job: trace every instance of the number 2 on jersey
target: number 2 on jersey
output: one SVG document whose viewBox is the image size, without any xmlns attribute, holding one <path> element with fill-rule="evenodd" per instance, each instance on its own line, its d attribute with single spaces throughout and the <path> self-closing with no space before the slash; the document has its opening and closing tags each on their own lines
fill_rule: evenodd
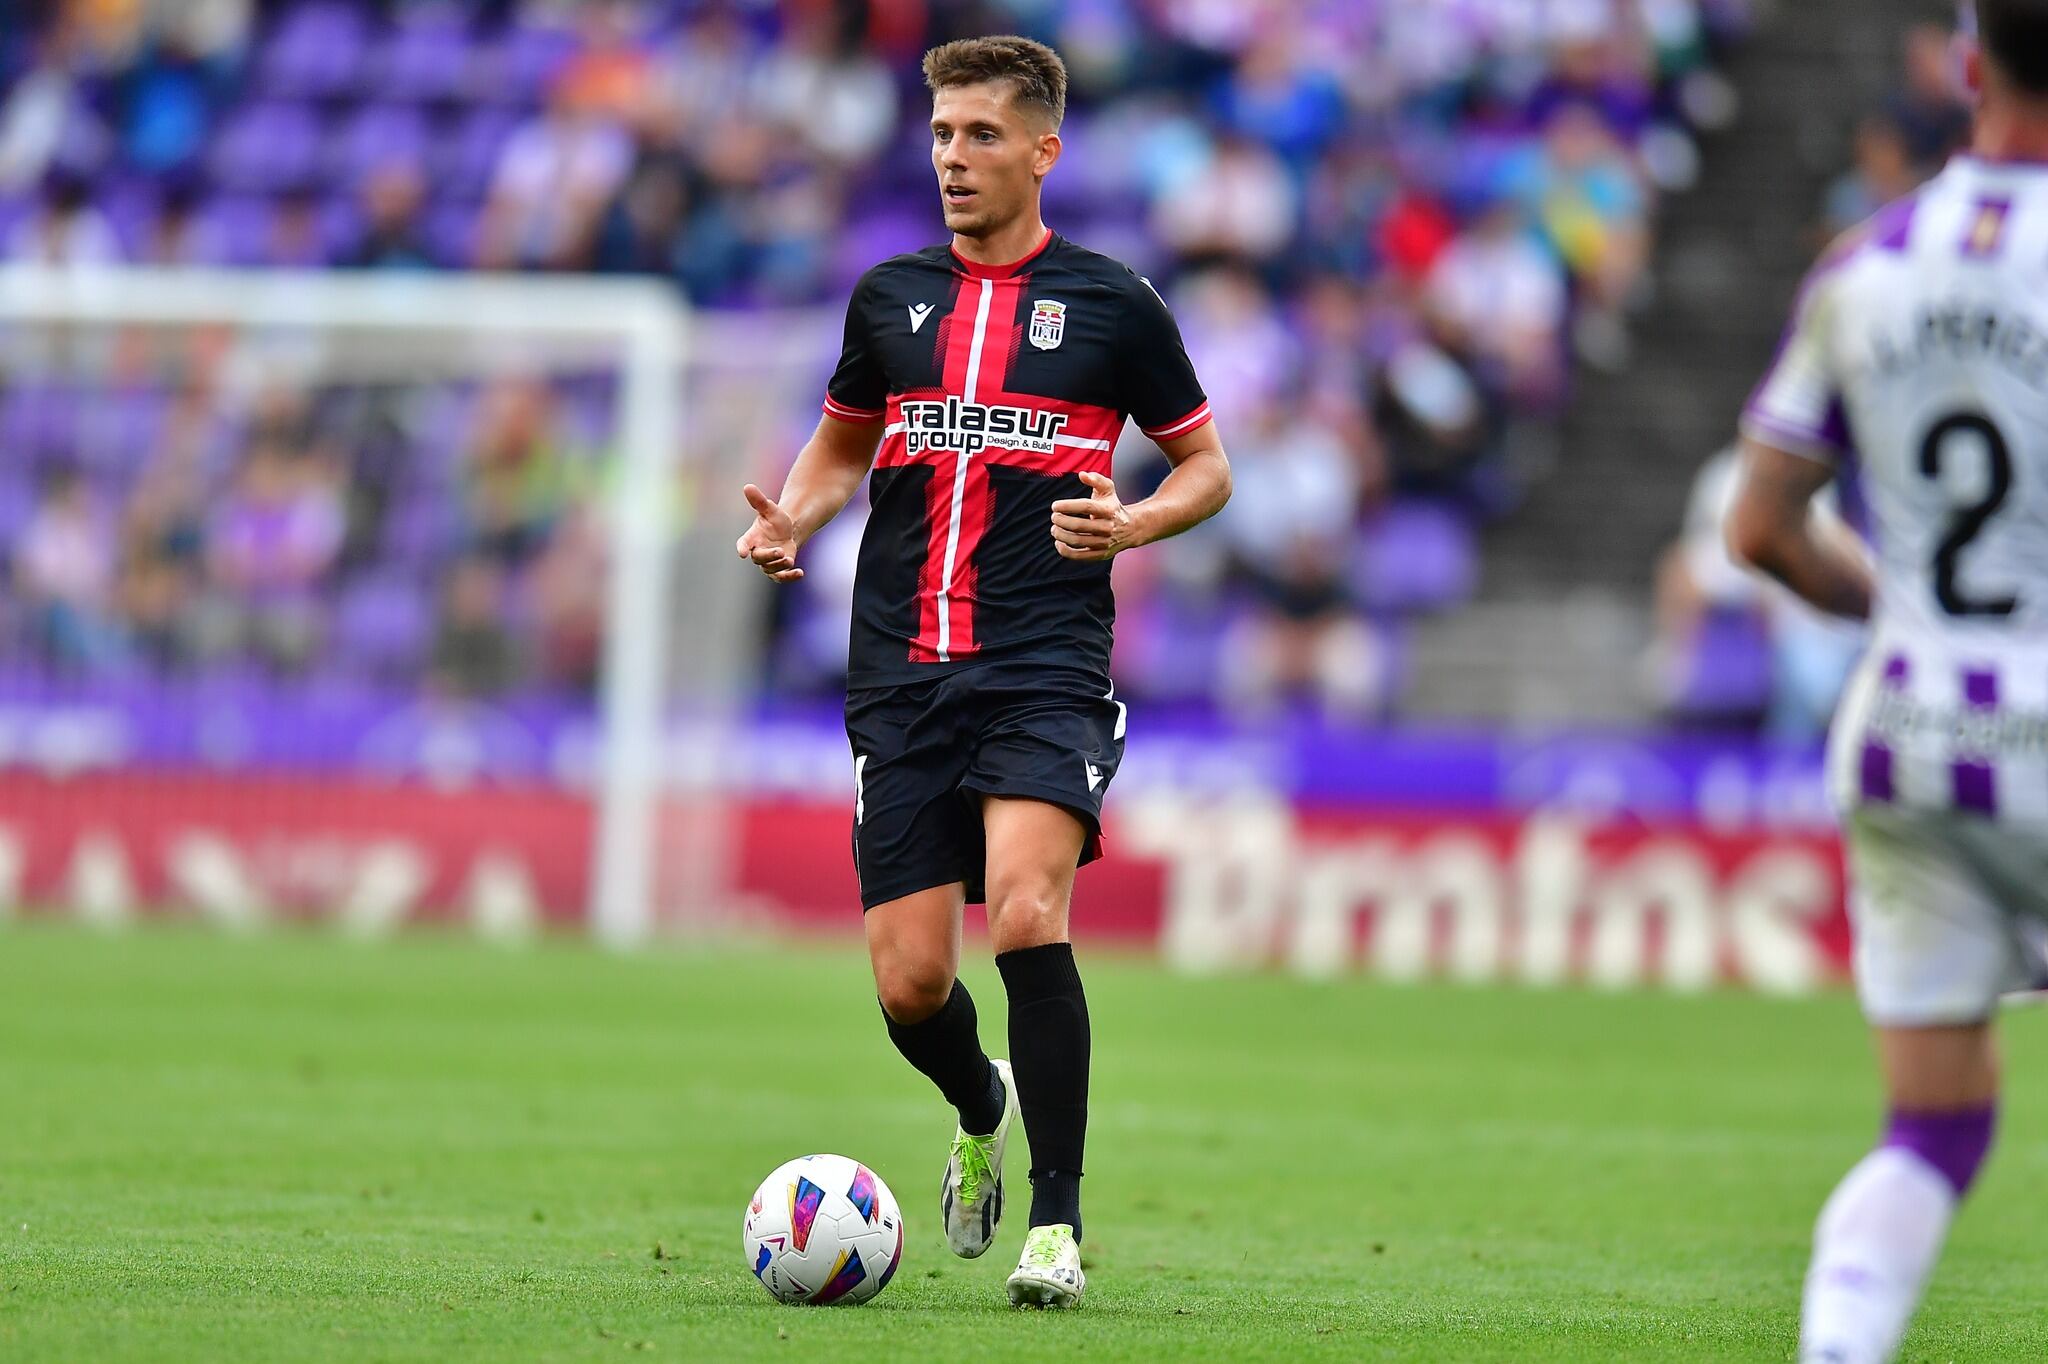
<svg viewBox="0 0 2048 1364">
<path fill-rule="evenodd" d="M 1919 450 L 1919 471 L 1930 480 L 1939 479 L 1954 437 L 1964 432 L 1977 435 L 1989 464 L 1985 494 L 1974 504 L 1958 508 L 1933 557 L 1935 593 L 1942 608 L 1951 616 L 2003 617 L 2014 614 L 2018 600 L 2012 595 L 1984 598 L 1968 597 L 1957 583 L 1958 563 L 1963 552 L 2002 506 L 2011 489 L 2012 469 L 2009 446 L 1997 426 L 1978 412 L 1960 411 L 1945 416 L 1930 428 Z"/>
</svg>

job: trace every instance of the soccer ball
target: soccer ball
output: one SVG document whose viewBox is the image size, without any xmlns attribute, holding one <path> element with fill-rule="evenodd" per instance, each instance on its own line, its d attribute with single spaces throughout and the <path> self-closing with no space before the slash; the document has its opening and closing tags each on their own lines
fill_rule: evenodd
<svg viewBox="0 0 2048 1364">
<path fill-rule="evenodd" d="M 771 1296 L 785 1304 L 859 1304 L 885 1288 L 900 1263 L 903 1241 L 902 1223 L 895 1198 L 878 1176 L 854 1160 L 839 1155 L 811 1155 L 789 1161 L 772 1172 L 753 1195 L 743 1222 L 743 1246 L 747 1265 Z"/>
</svg>

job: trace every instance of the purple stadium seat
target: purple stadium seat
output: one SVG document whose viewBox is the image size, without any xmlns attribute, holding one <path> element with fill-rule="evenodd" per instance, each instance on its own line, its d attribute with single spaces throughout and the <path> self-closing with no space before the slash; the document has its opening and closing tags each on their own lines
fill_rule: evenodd
<svg viewBox="0 0 2048 1364">
<path fill-rule="evenodd" d="M 1395 501 L 1367 523 L 1357 543 L 1350 568 L 1354 592 L 1361 605 L 1374 612 L 1411 613 L 1448 609 L 1469 599 L 1477 586 L 1478 562 L 1471 525 L 1455 511 L 1439 503 L 1427 501 Z"/>
<path fill-rule="evenodd" d="M 118 240 L 123 254 L 129 261 L 146 258 L 157 213 L 159 194 L 155 186 L 146 181 L 124 178 L 97 186 L 93 200 L 104 215 Z"/>
<path fill-rule="evenodd" d="M 10 462 L 0 474 L 0 546 L 10 547 L 17 544 L 34 513 L 37 497 L 34 471 L 25 464 L 17 468 Z"/>
<path fill-rule="evenodd" d="M 441 137 L 435 141 L 431 167 L 432 191 L 438 199 L 475 201 L 488 192 L 503 146 L 523 117 L 511 110 L 486 108 L 475 111 L 460 119 Z"/>
<path fill-rule="evenodd" d="M 573 29 L 555 25 L 530 25 L 515 23 L 483 54 L 479 63 L 481 82 L 477 88 L 482 97 L 500 102 L 530 105 L 540 104 L 551 81 L 578 49 L 579 41 Z"/>
<path fill-rule="evenodd" d="M 1751 721 L 1768 710 L 1773 690 L 1774 660 L 1767 625 L 1760 613 L 1745 607 L 1712 609 L 1702 616 L 1693 634 L 1672 661 L 1671 671 L 1661 680 L 1669 713 L 1678 718 L 1709 722 Z"/>
<path fill-rule="evenodd" d="M 200 211 L 209 231 L 216 235 L 227 263 L 240 266 L 265 264 L 272 229 L 271 209 L 267 199 L 245 195 L 220 195 L 207 201 Z"/>
<path fill-rule="evenodd" d="M 224 188 L 253 192 L 274 192 L 306 184 L 317 170 L 322 133 L 319 119 L 303 104 L 274 102 L 245 105 L 237 111 L 217 135 L 208 161 L 212 175 Z"/>
<path fill-rule="evenodd" d="M 432 568 L 450 557 L 459 546 L 463 531 L 461 508 L 451 497 L 421 497 L 389 509 L 383 542 L 395 565 L 410 571 Z"/>
<path fill-rule="evenodd" d="M 366 580 L 344 589 L 335 614 L 327 651 L 333 659 L 358 674 L 397 681 L 415 676 L 429 648 L 434 628 L 429 587 L 418 580 L 393 576 Z"/>
<path fill-rule="evenodd" d="M 8 453 L 4 463 L 32 468 L 39 460 L 56 455 L 69 456 L 76 437 L 77 396 L 71 389 L 42 385 L 28 384 L 8 389 L 0 403 L 0 448 Z"/>
<path fill-rule="evenodd" d="M 367 229 L 364 215 L 357 198 L 350 194 L 341 194 L 322 201 L 319 212 L 320 234 L 328 260 L 332 262 L 344 259 L 362 239 Z"/>
<path fill-rule="evenodd" d="M 1119 678 L 1128 677 L 1136 688 L 1159 700 L 1182 700 L 1211 693 L 1218 682 L 1223 640 L 1230 621 L 1223 603 L 1166 587 L 1140 597 L 1132 610 L 1120 615 L 1114 660 Z"/>
<path fill-rule="evenodd" d="M 119 475 L 125 481 L 131 481 L 155 446 L 168 398 L 160 388 L 106 390 L 95 394 L 95 400 L 80 413 L 78 450 L 81 463 Z"/>
<path fill-rule="evenodd" d="M 440 264 L 453 268 L 473 266 L 475 260 L 479 210 L 466 204 L 457 203 L 430 210 L 425 219 L 424 235 L 428 252 Z"/>
<path fill-rule="evenodd" d="M 10 237 L 18 224 L 28 217 L 34 207 L 32 199 L 27 194 L 0 192 L 0 242 Z"/>
<path fill-rule="evenodd" d="M 394 164 L 424 167 L 430 139 L 426 118 L 415 107 L 374 103 L 360 108 L 336 127 L 327 147 L 326 162 L 330 183 L 338 187 L 353 186 L 380 168 Z"/>
<path fill-rule="evenodd" d="M 476 63 L 476 45 L 461 11 L 457 8 L 420 6 L 399 16 L 398 23 L 370 59 L 371 83 L 380 98 L 429 101 L 459 99 L 474 88 L 473 74 Z"/>
<path fill-rule="evenodd" d="M 345 94 L 355 85 L 363 66 L 368 40 L 367 23 L 361 9 L 338 0 L 325 3 L 300 4 L 289 8 L 261 51 L 258 61 L 259 82 L 271 95 L 301 98 L 327 98 Z"/>
<path fill-rule="evenodd" d="M 875 262 L 896 254 L 917 250 L 943 239 L 943 230 L 938 226 L 936 214 L 928 209 L 906 209 L 899 206 L 894 212 L 881 211 L 844 224 L 834 238 L 832 269 L 835 276 L 856 279 Z"/>
</svg>

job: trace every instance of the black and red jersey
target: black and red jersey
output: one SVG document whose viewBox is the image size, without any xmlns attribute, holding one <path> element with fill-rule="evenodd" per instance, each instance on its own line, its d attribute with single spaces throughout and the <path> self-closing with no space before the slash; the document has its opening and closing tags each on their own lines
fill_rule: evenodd
<svg viewBox="0 0 2048 1364">
<path fill-rule="evenodd" d="M 1036 251 L 1009 266 L 981 266 L 942 245 L 886 260 L 863 275 L 848 305 L 843 352 L 823 406 L 841 421 L 887 423 L 872 475 L 870 517 L 861 549 L 854 592 L 849 686 L 864 687 L 918 681 L 973 662 L 1038 658 L 1107 673 L 1114 613 L 1109 563 L 1065 560 L 1051 537 L 1051 502 L 1089 494 L 1080 471 L 1109 472 L 1112 451 L 1127 415 L 1156 440 L 1198 429 L 1210 413 L 1176 326 L 1158 293 L 1126 266 L 1049 233 Z"/>
</svg>

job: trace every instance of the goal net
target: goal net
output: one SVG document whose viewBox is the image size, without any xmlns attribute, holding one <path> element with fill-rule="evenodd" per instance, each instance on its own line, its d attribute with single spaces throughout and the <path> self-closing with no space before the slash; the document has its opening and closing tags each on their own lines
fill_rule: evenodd
<svg viewBox="0 0 2048 1364">
<path fill-rule="evenodd" d="M 415 918 L 460 918 L 508 934 L 556 919 L 626 945 L 717 911 L 731 845 L 719 797 L 729 725 L 760 669 L 764 594 L 734 568 L 730 546 L 745 518 L 736 487 L 770 468 L 800 427 L 831 350 L 830 320 L 799 314 L 720 321 L 690 316 L 672 291 L 648 281 L 486 276 L 122 270 L 81 272 L 0 268 L 0 524 L 10 568 L 0 610 L 0 912 L 61 908 L 110 922 L 161 907 L 235 923 L 329 915 L 367 930 Z"/>
</svg>

